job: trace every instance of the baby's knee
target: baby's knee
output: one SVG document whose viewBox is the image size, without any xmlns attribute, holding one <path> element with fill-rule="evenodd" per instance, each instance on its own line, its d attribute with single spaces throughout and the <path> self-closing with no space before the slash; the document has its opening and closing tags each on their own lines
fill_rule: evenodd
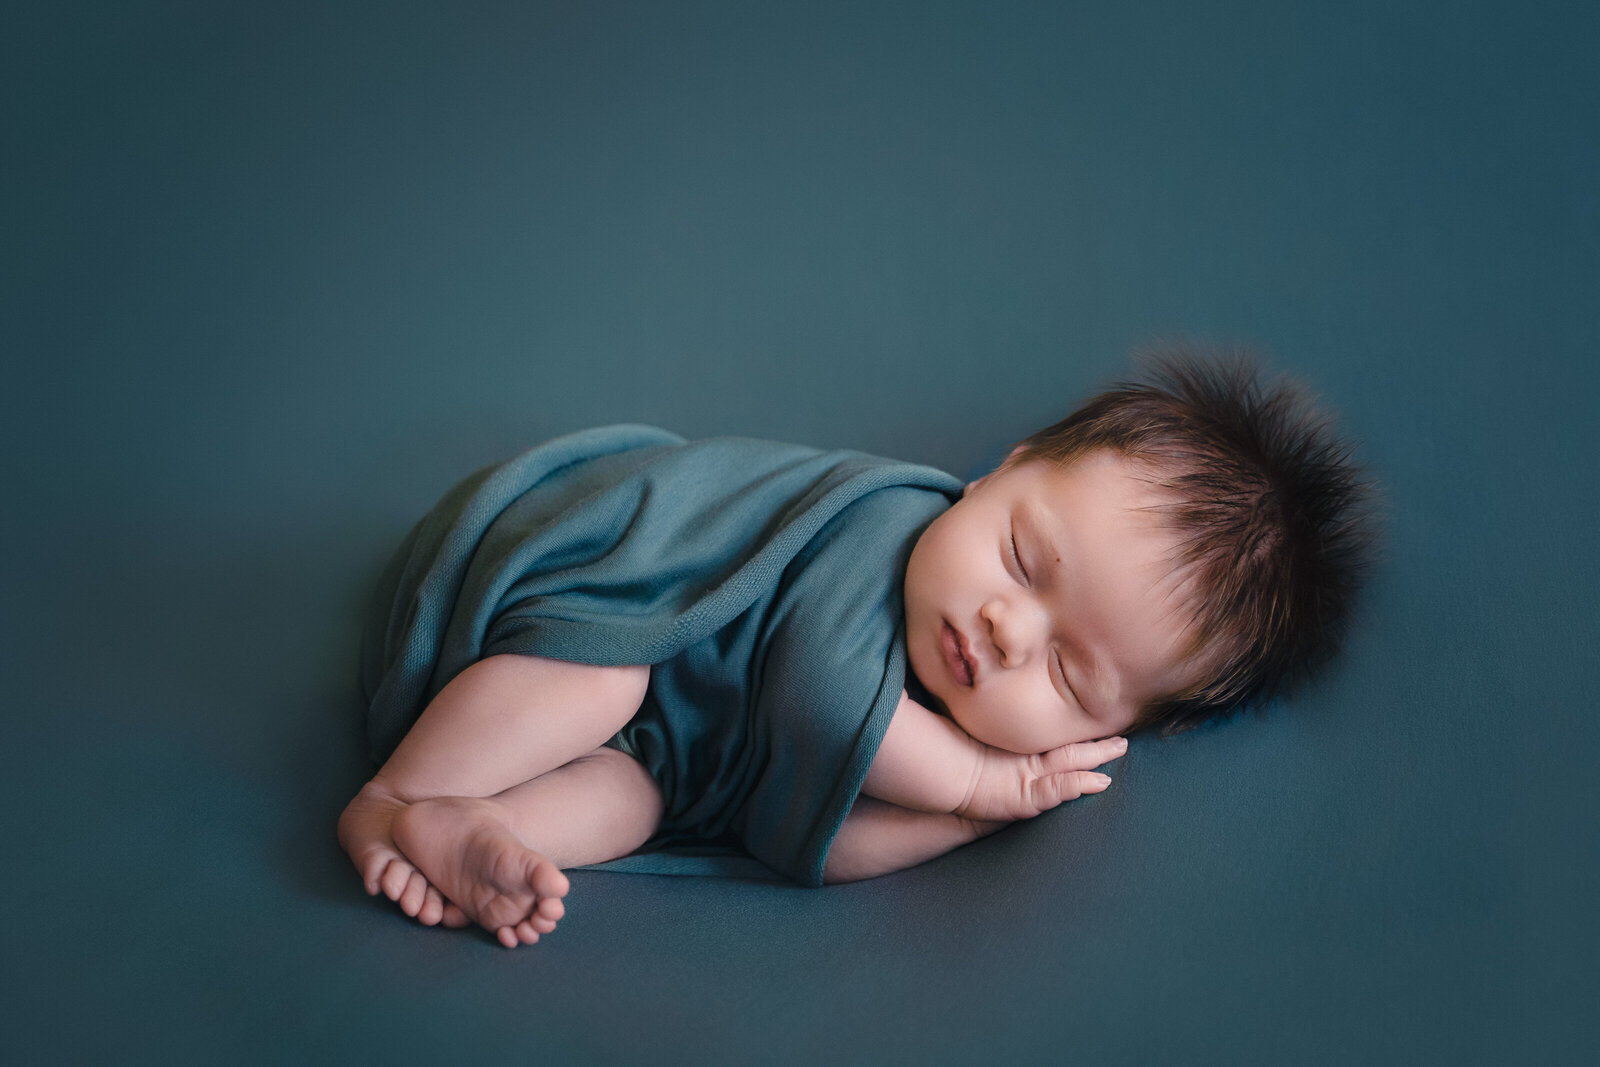
<svg viewBox="0 0 1600 1067">
<path fill-rule="evenodd" d="M 608 744 L 580 758 L 568 767 L 582 769 L 578 772 L 598 784 L 597 790 L 625 821 L 638 823 L 646 828 L 645 837 L 654 832 L 664 814 L 665 800 L 660 785 L 637 758 Z"/>
</svg>

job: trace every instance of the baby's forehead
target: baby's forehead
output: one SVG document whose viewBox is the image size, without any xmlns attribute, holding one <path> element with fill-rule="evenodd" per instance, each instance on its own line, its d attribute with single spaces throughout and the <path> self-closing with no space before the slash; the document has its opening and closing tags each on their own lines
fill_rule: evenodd
<svg viewBox="0 0 1600 1067">
<path fill-rule="evenodd" d="M 1099 448 L 1066 460 L 1021 457 L 1010 469 L 1016 473 L 1018 494 L 1024 507 L 1039 514 L 1039 521 L 1049 524 L 1062 524 L 1084 508 L 1092 509 L 1101 521 L 1127 522 L 1133 525 L 1160 528 L 1172 528 L 1171 513 L 1173 506 L 1182 503 L 1182 495 L 1175 487 L 1176 467 L 1106 448 Z"/>
<path fill-rule="evenodd" d="M 1087 517 L 1096 527 L 1115 531 L 1115 535 L 1096 539 L 1098 549 L 1116 559 L 1138 560 L 1150 581 L 1150 598 L 1168 605 L 1173 614 L 1199 618 L 1206 593 L 1199 573 L 1186 552 L 1192 537 L 1178 514 L 1184 497 L 1173 485 L 1173 467 L 1140 457 L 1131 457 L 1110 449 L 1100 449 L 1062 464 L 1040 459 L 1054 476 L 1039 480 L 1019 496 L 1018 509 L 1024 523 L 1035 526 L 1047 538 L 1055 531 L 1066 533 Z"/>
</svg>

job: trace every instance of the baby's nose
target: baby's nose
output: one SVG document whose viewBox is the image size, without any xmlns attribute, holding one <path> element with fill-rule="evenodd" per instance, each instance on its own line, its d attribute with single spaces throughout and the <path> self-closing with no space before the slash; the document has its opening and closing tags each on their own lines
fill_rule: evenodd
<svg viewBox="0 0 1600 1067">
<path fill-rule="evenodd" d="M 996 600 L 991 606 L 986 616 L 990 624 L 991 637 L 1000 667 L 1014 669 L 1025 665 L 1039 645 L 1042 631 L 1042 613 L 1023 604 L 1008 604 Z"/>
</svg>

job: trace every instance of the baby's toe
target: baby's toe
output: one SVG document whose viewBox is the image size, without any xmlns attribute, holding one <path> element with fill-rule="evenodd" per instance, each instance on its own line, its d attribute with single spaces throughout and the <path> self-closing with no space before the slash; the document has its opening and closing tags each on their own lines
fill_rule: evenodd
<svg viewBox="0 0 1600 1067">
<path fill-rule="evenodd" d="M 414 917 L 418 916 L 424 904 L 429 886 L 425 878 L 420 872 L 413 870 L 405 888 L 398 902 L 403 912 L 409 916 Z"/>
<path fill-rule="evenodd" d="M 553 932 L 557 924 L 556 920 L 547 918 L 536 914 L 526 921 L 534 930 L 542 934 L 547 934 Z"/>
<path fill-rule="evenodd" d="M 388 866 L 394 859 L 393 852 L 374 850 L 366 855 L 359 866 L 365 891 L 370 895 L 376 895 L 382 891 L 381 880 Z"/>
<path fill-rule="evenodd" d="M 398 859 L 392 859 L 385 867 L 379 881 L 379 886 L 386 897 L 392 901 L 398 902 L 402 894 L 407 887 L 411 876 L 415 871 L 410 864 Z"/>
<path fill-rule="evenodd" d="M 562 898 L 569 890 L 570 884 L 567 878 L 556 865 L 545 860 L 536 867 L 530 879 L 530 884 L 536 895 L 542 898 Z"/>
<path fill-rule="evenodd" d="M 471 921 L 461 909 L 453 903 L 447 900 L 444 903 L 442 923 L 446 928 L 461 928 L 471 925 Z"/>
<path fill-rule="evenodd" d="M 421 924 L 428 926 L 433 926 L 439 924 L 443 916 L 445 903 L 441 893 L 430 884 L 426 889 L 422 906 L 416 917 Z"/>
<path fill-rule="evenodd" d="M 559 897 L 543 897 L 536 906 L 534 916 L 546 919 L 552 923 L 562 918 L 565 912 L 564 903 Z"/>
<path fill-rule="evenodd" d="M 510 926 L 502 926 L 496 932 L 497 939 L 505 948 L 514 948 L 518 946 L 519 942 L 517 934 L 514 928 Z"/>
<path fill-rule="evenodd" d="M 524 945 L 531 945 L 539 941 L 540 933 L 530 922 L 526 920 L 516 925 L 515 931 L 519 942 Z"/>
</svg>

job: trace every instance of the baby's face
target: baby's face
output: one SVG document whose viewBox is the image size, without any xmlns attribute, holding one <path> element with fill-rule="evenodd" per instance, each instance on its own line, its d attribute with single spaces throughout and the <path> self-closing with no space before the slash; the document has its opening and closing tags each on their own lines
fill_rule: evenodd
<svg viewBox="0 0 1600 1067">
<path fill-rule="evenodd" d="M 1139 511 L 1166 500 L 1127 458 L 1106 449 L 1085 454 L 1062 469 L 1040 460 L 1022 461 L 970 484 L 961 500 L 932 523 L 912 549 L 904 586 L 910 669 L 964 731 L 986 744 L 1020 753 L 1038 753 L 1060 745 L 1114 735 L 1132 726 L 1145 702 L 1177 692 L 1194 679 L 1183 656 L 1190 634 L 1191 614 L 1170 560 L 1178 535 L 1161 527 L 1157 514 Z"/>
</svg>

